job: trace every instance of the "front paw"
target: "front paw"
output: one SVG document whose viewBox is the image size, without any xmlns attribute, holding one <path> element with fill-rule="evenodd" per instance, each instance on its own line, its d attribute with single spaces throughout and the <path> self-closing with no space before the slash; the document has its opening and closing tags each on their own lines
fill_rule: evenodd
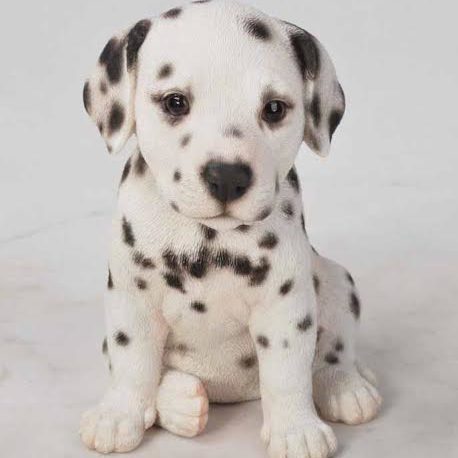
<svg viewBox="0 0 458 458">
<path fill-rule="evenodd" d="M 145 413 L 138 402 L 126 399 L 120 399 L 120 396 L 108 395 L 98 406 L 85 412 L 82 417 L 80 427 L 80 435 L 82 440 L 87 447 L 101 453 L 122 452 L 127 452 L 132 450 L 139 445 L 143 437 L 145 429 L 144 420 Z"/>
<path fill-rule="evenodd" d="M 287 424 L 281 427 L 273 427 L 267 424 L 264 424 L 261 436 L 267 446 L 268 453 L 270 458 L 326 458 L 332 456 L 335 452 L 337 448 L 337 441 L 332 429 L 317 417 L 313 417 L 299 421 L 294 425 Z"/>
</svg>

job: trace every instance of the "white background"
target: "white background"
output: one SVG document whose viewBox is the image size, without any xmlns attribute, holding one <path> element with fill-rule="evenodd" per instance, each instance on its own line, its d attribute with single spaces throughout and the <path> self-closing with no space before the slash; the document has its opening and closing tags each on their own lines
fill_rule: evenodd
<svg viewBox="0 0 458 458">
<path fill-rule="evenodd" d="M 272 14 L 302 26 L 319 37 L 333 57 L 347 100 L 347 111 L 327 160 L 317 159 L 304 147 L 298 158 L 310 236 L 318 251 L 345 264 L 354 273 L 364 297 L 360 352 L 378 374 L 385 405 L 379 419 L 360 427 L 336 426 L 341 457 L 458 457 L 458 338 L 458 152 L 456 136 L 458 129 L 458 39 L 455 1 L 398 0 L 254 1 L 250 3 Z M 105 284 L 108 227 L 124 157 L 110 158 L 105 151 L 101 140 L 82 107 L 82 85 L 109 36 L 136 21 L 175 6 L 172 1 L 82 0 L 78 1 L 16 1 L 0 7 L 0 260 L 0 441 L 3 457 L 79 457 L 95 456 L 84 449 L 77 436 L 79 414 L 99 398 L 108 379 L 100 351 L 104 328 L 101 299 Z M 153 429 L 132 457 L 265 457 L 258 434 L 262 419 L 258 402 L 212 409 L 206 434 L 190 441 Z"/>
</svg>

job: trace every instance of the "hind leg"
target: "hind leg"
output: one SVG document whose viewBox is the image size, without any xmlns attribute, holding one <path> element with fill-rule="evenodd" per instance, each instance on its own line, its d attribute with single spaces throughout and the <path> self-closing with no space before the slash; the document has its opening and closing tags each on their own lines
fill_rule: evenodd
<svg viewBox="0 0 458 458">
<path fill-rule="evenodd" d="M 349 424 L 359 424 L 369 421 L 375 417 L 380 408 L 382 400 L 375 386 L 375 378 L 372 372 L 358 363 L 355 352 L 355 340 L 360 312 L 359 298 L 352 277 L 344 268 L 334 262 L 313 253 L 313 270 L 319 317 L 319 327 L 314 365 L 313 386 L 314 400 L 322 418 L 331 421 L 339 421 Z"/>
</svg>

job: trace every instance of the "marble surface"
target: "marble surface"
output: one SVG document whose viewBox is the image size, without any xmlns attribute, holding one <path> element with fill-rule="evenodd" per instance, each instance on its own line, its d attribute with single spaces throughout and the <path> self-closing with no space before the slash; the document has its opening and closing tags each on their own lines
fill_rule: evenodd
<svg viewBox="0 0 458 458">
<path fill-rule="evenodd" d="M 334 426 L 340 444 L 338 458 L 458 457 L 458 303 L 458 214 L 456 85 L 458 69 L 455 2 L 441 2 L 440 11 L 428 1 L 269 2 L 260 0 L 251 2 L 277 16 L 302 24 L 323 40 L 334 57 L 349 106 L 329 159 L 322 161 L 301 150 L 297 164 L 303 185 L 309 235 L 319 251 L 347 265 L 360 285 L 363 302 L 362 326 L 359 345 L 362 358 L 378 373 L 385 405 L 378 419 L 364 426 Z M 84 1 L 78 2 L 36 2 L 26 7 L 14 3 L 0 27 L 2 59 L 8 62 L 0 74 L 2 152 L 0 156 L 0 441 L 3 457 L 83 458 L 97 455 L 84 449 L 77 434 L 80 413 L 96 402 L 109 380 L 100 349 L 104 333 L 102 299 L 106 278 L 107 234 L 123 158 L 109 159 L 81 107 L 82 82 L 101 47 L 115 29 L 171 6 L 171 1 Z M 258 401 L 246 404 L 212 407 L 207 431 L 196 439 L 183 439 L 161 430 L 151 429 L 139 449 L 127 456 L 146 457 L 266 457 L 259 439 L 261 412 Z"/>
</svg>

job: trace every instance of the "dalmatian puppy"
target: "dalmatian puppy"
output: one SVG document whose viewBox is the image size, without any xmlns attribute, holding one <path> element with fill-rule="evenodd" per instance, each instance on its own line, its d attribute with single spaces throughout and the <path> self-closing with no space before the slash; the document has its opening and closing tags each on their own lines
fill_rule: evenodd
<svg viewBox="0 0 458 458">
<path fill-rule="evenodd" d="M 314 152 L 326 156 L 332 136 L 345 110 L 344 95 L 327 52 L 316 38 L 300 28 L 265 15 L 250 7 L 226 0 L 196 1 L 152 19 L 145 19 L 110 39 L 99 57 L 95 70 L 84 85 L 84 105 L 113 155 L 133 136 L 136 145 L 122 172 L 116 215 L 113 220 L 106 298 L 106 339 L 102 347 L 109 361 L 112 382 L 98 405 L 82 416 L 80 434 L 87 447 L 103 453 L 126 452 L 138 446 L 146 429 L 156 424 L 176 434 L 191 437 L 203 432 L 208 420 L 208 404 L 261 399 L 264 419 L 261 435 L 271 458 L 325 458 L 336 452 L 336 438 L 325 420 L 356 425 L 374 418 L 382 403 L 371 372 L 359 364 L 355 352 L 355 335 L 360 314 L 360 301 L 353 279 L 343 267 L 319 255 L 308 242 L 302 207 L 300 184 L 293 164 L 303 139 Z"/>
</svg>

